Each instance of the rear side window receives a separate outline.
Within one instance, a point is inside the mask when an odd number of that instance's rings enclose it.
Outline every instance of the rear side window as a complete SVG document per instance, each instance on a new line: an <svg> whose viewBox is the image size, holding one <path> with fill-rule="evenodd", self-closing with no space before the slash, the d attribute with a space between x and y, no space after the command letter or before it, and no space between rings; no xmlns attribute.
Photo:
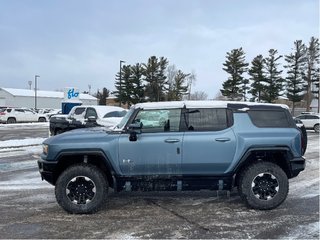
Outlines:
<svg viewBox="0 0 320 240"><path fill-rule="evenodd" d="M211 109L207 108L205 109L189 109L184 112L182 117L181 120L181 125L183 130L190 131L219 131L228 128L228 124L227 109Z"/></svg>
<svg viewBox="0 0 320 240"><path fill-rule="evenodd" d="M289 120L285 111L265 110L252 110L248 111L249 116L254 125L258 127L267 127L282 128L291 127L291 124Z"/></svg>

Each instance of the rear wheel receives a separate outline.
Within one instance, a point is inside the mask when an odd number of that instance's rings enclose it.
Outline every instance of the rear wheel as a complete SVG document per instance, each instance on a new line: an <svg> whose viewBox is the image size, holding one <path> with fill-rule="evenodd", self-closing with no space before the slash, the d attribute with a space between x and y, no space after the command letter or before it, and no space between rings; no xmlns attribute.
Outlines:
<svg viewBox="0 0 320 240"><path fill-rule="evenodd" d="M8 118L7 121L8 124L12 124L16 123L16 119L14 118Z"/></svg>
<svg viewBox="0 0 320 240"><path fill-rule="evenodd" d="M241 175L238 188L240 195L249 207L256 209L266 210L275 208L281 204L286 198L289 190L289 185L287 176L283 170L277 165L273 163L269 162L263 162L263 161L251 165L247 167Z"/></svg>
<svg viewBox="0 0 320 240"><path fill-rule="evenodd" d="M314 127L314 131L318 133L319 133L319 124L316 124Z"/></svg>
<svg viewBox="0 0 320 240"><path fill-rule="evenodd" d="M78 164L70 167L65 170L59 177L56 183L55 192L56 197L57 201L61 207L69 213L84 214L92 213L96 212L104 206L106 202L108 187L108 183L104 174L96 167L92 165L84 164Z"/></svg>
<svg viewBox="0 0 320 240"><path fill-rule="evenodd" d="M38 120L38 122L46 122L46 118L42 117L41 116Z"/></svg>

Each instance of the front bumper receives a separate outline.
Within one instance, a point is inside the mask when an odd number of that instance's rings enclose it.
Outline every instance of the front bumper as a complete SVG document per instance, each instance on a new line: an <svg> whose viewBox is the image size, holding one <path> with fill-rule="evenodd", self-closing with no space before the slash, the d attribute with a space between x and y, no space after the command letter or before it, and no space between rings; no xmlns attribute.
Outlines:
<svg viewBox="0 0 320 240"><path fill-rule="evenodd" d="M42 159L40 159L39 161L38 159L38 164L39 170L42 180L46 180L48 182L53 185L55 185L56 179L55 174L54 176L55 169L56 171L57 162L46 161Z"/></svg>
<svg viewBox="0 0 320 240"><path fill-rule="evenodd" d="M291 169L292 177L293 177L297 176L300 172L304 170L306 165L306 161L304 157L297 157L299 158L294 158L290 160Z"/></svg>

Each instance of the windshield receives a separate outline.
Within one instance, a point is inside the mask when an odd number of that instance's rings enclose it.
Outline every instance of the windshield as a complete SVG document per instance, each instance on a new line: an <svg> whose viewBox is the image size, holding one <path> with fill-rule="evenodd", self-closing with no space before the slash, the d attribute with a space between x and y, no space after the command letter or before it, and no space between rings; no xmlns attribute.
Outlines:
<svg viewBox="0 0 320 240"><path fill-rule="evenodd" d="M122 129L125 125L129 119L134 110L133 108L131 109L130 109L122 119L120 123L117 125L116 129Z"/></svg>

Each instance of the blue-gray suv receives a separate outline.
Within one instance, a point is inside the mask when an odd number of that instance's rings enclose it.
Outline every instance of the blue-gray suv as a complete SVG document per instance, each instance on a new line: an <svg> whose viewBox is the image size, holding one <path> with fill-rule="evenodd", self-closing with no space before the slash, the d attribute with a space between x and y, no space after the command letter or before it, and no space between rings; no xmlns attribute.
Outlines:
<svg viewBox="0 0 320 240"><path fill-rule="evenodd" d="M93 213L105 206L109 186L116 191L128 191L173 190L177 191L206 189L213 190L230 190L236 186L241 197L248 206L255 209L272 209L278 206L286 199L289 187L288 179L297 176L305 167L305 160L302 155L305 149L302 134L296 126L286 106L282 105L250 103L245 102L195 101L141 103L132 107L117 127L112 130L101 128L78 129L49 138L43 144L43 153L38 163L42 178L55 186L55 193L57 201L62 208L71 213Z"/></svg>

